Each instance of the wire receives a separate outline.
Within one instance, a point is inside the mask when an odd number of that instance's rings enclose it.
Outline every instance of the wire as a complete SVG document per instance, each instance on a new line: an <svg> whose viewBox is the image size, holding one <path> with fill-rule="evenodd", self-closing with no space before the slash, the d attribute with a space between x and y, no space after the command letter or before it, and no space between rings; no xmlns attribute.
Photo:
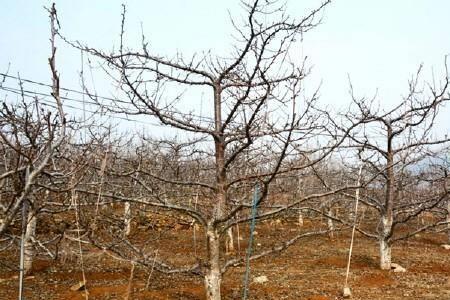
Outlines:
<svg viewBox="0 0 450 300"><path fill-rule="evenodd" d="M27 91L3 86L0 86L0 90L2 90L13 93L18 95L22 95L26 97L33 98L37 95L48 97L49 95L42 93ZM135 119L126 117L122 117L114 114L101 112L101 114L110 118L118 119L133 122L164 128L167 126L161 124L148 122ZM84 110L81 108L73 106L68 104L64 104L64 106L72 109L80 111L84 111L92 114L96 114L99 112L86 109ZM58 108L54 104L50 104L51 102L45 99L40 99L41 103L46 106L51 107L54 109ZM68 98L60 96L61 99L69 100ZM31 95L28 94L35 94Z"/></svg>
<svg viewBox="0 0 450 300"><path fill-rule="evenodd" d="M68 88L60 87L60 90L78 94L84 96L88 96L92 99L93 98L106 100L110 101L129 105L131 103L128 101L117 98L110 97L97 95L97 93L94 94ZM7 78L14 79L32 84L38 85L40 86L52 88L53 87L49 84L33 80L14 76L3 73L0 72L0 76ZM213 118L209 117L183 113L181 112L169 111L169 112L178 114L182 116L192 118L196 118L204 121L213 122ZM84 103L89 104L103 106L107 108L114 109L112 106L89 101L85 101ZM62 99L71 101L75 101L83 104L83 100L66 97L61 97ZM32 93L48 96L52 95L38 92L26 91Z"/></svg>
<svg viewBox="0 0 450 300"><path fill-rule="evenodd" d="M111 105L98 103L93 101L87 101L82 99L78 99L65 96L60 96L60 98L67 101L71 101L85 105L87 104L99 107L102 111L101 114L108 117L133 122L164 128L168 127L161 124L142 121L127 117L118 116L118 114L123 114L128 115L124 112L117 112L118 108ZM106 100L118 103L130 105L130 102L121 99L97 95L97 93L93 94L84 92L77 90L68 88L60 87L60 90L78 94L83 96L87 96L92 99L93 98ZM42 96L43 97L52 97L51 93L46 93L4 86L0 81L0 90L3 90L15 93L21 95L25 93ZM177 111L168 111L169 113L173 113L185 117L198 119L198 121L207 122L212 126L214 123L214 118L198 115L184 113ZM10 75L0 72L0 76L6 78L15 79L24 82L50 88L53 87L49 84L33 80ZM99 112L85 109L84 110L67 104L63 104L67 107L77 110L94 114ZM202 111L203 101L203 96L202 94L200 110ZM385 138L384 135L371 136L377 138ZM326 134L316 133L316 136L327 136ZM110 113L103 112L103 109L109 110ZM47 103L47 106L54 107ZM26 95L28 97L32 97L34 96ZM242 123L241 126L245 126Z"/></svg>

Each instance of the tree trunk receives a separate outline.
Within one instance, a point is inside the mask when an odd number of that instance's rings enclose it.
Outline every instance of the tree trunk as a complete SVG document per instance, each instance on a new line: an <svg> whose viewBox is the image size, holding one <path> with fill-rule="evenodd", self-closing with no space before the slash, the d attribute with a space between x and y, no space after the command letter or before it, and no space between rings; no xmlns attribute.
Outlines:
<svg viewBox="0 0 450 300"><path fill-rule="evenodd" d="M303 182L300 172L298 175L297 189L296 192L296 197L297 199L301 196L302 192L302 188ZM303 213L301 209L300 210L301 205L299 203L298 216L298 223L299 227L302 227L304 224Z"/></svg>
<svg viewBox="0 0 450 300"><path fill-rule="evenodd" d="M227 171L225 165L225 152L226 144L224 135L222 129L222 113L221 109L222 105L221 94L222 90L220 83L214 84L214 110L215 132L214 140L215 148L215 160L216 182L216 193L217 201L215 204L212 218L206 229L207 249L207 255L208 263L206 269L204 280L207 300L221 300L220 288L221 284L220 251L220 237L216 227L215 221L221 219L225 214L227 204Z"/></svg>
<svg viewBox="0 0 450 300"><path fill-rule="evenodd" d="M447 223L448 221L447 228L448 242L450 245L450 197L447 201Z"/></svg>
<svg viewBox="0 0 450 300"><path fill-rule="evenodd" d="M227 254L232 253L235 251L233 235L233 230L231 226L227 231L226 248L226 252Z"/></svg>
<svg viewBox="0 0 450 300"><path fill-rule="evenodd" d="M391 247L390 240L393 228L394 206L394 200L395 188L394 184L395 180L394 165L394 152L392 143L393 135L393 130L391 124L387 122L387 139L386 174L385 201L381 216L381 227L379 232L380 260L380 268L384 270L391 270Z"/></svg>
<svg viewBox="0 0 450 300"><path fill-rule="evenodd" d="M26 230L24 238L24 274L27 275L31 274L33 261L35 254L35 250L33 240L35 237L35 233L36 229L37 219L34 211L30 210L28 213Z"/></svg>
<svg viewBox="0 0 450 300"><path fill-rule="evenodd" d="M331 218L327 218L327 224L329 232L328 234L330 239L334 238L334 224L332 219ZM333 216L332 208L330 207L328 210L327 214L330 216Z"/></svg>
<svg viewBox="0 0 450 300"><path fill-rule="evenodd" d="M301 209L299 209L298 212L298 223L299 227L302 227L304 224L303 214Z"/></svg>
<svg viewBox="0 0 450 300"><path fill-rule="evenodd" d="M381 222L381 229L379 235L380 257L380 268L384 270L390 270L391 268L391 244L389 243L389 239L390 233L392 229L392 218L390 221L388 217L382 215Z"/></svg>
<svg viewBox="0 0 450 300"><path fill-rule="evenodd" d="M204 281L206 293L206 300L221 300L221 291L220 293L222 275L220 268L220 246L219 235L216 229L212 228L207 228L206 236L207 240L207 247L208 263L206 272L204 277Z"/></svg>
<svg viewBox="0 0 450 300"><path fill-rule="evenodd" d="M384 270L390 270L391 268L391 245L385 240L381 238L380 239L379 243L380 247L380 268Z"/></svg>
<svg viewBox="0 0 450 300"><path fill-rule="evenodd" d="M130 202L125 202L124 207L124 223L125 227L124 229L124 233L127 237L130 234L131 230L131 206Z"/></svg>

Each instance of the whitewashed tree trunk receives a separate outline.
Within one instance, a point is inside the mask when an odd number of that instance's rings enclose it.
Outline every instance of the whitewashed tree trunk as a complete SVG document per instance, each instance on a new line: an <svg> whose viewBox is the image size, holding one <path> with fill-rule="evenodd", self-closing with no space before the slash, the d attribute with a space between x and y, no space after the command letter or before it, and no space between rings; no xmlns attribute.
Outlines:
<svg viewBox="0 0 450 300"><path fill-rule="evenodd" d="M208 264L204 278L205 289L206 291L206 300L221 300L221 294L220 290L222 277L220 265L220 244L219 235L216 229L212 228L207 228L206 236L207 240L207 246Z"/></svg>
<svg viewBox="0 0 450 300"><path fill-rule="evenodd" d="M233 235L233 230L231 226L227 231L226 248L226 253L231 253L235 251Z"/></svg>
<svg viewBox="0 0 450 300"><path fill-rule="evenodd" d="M27 275L31 273L32 269L33 260L35 255L35 250L34 245L32 240L35 238L37 219L34 211L30 210L28 213L26 230L24 238L24 274Z"/></svg>
<svg viewBox="0 0 450 300"><path fill-rule="evenodd" d="M394 198L395 188L394 184L395 180L394 165L394 154L392 142L393 134L393 129L390 123L387 121L387 156L386 161L387 165L386 174L385 201L383 209L380 216L381 226L379 233L380 259L380 268L384 270L391 270L391 248L390 239L393 231L394 203Z"/></svg>
<svg viewBox="0 0 450 300"><path fill-rule="evenodd" d="M380 239L379 243L380 247L380 268L384 270L387 270L391 269L391 247L387 241L381 238Z"/></svg>
<svg viewBox="0 0 450 300"><path fill-rule="evenodd" d="M447 228L448 242L450 245L450 197L447 202L447 223L448 221Z"/></svg>
<svg viewBox="0 0 450 300"><path fill-rule="evenodd" d="M131 231L131 220L132 216L131 211L131 206L130 202L125 202L124 207L124 223L125 225L124 232L127 237L130 233Z"/></svg>
<svg viewBox="0 0 450 300"><path fill-rule="evenodd" d="M296 192L298 198L302 193L302 189L303 181L301 175L301 174L298 175L297 191ZM302 211L300 208L300 204L299 206L298 215L298 223L299 227L302 227L304 224L303 212Z"/></svg>
<svg viewBox="0 0 450 300"><path fill-rule="evenodd" d="M330 238L334 238L334 223L332 219L331 218L327 218L327 224L329 232L328 234ZM327 214L330 216L333 216L332 208L330 207L329 206Z"/></svg>
<svg viewBox="0 0 450 300"><path fill-rule="evenodd" d="M303 214L301 209L299 209L298 212L298 223L299 227L302 227L304 224Z"/></svg>
<svg viewBox="0 0 450 300"><path fill-rule="evenodd" d="M385 216L382 216L381 221L381 227L379 235L380 257L380 268L384 270L390 270L391 268L391 245L389 242L389 236L392 229L392 220Z"/></svg>

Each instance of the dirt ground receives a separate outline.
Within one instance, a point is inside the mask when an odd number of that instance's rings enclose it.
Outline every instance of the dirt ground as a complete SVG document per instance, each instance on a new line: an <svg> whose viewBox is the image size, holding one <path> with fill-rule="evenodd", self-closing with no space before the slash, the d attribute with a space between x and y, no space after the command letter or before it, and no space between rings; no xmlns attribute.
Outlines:
<svg viewBox="0 0 450 300"><path fill-rule="evenodd" d="M393 251L393 260L408 269L405 273L397 273L379 270L377 266L378 255L376 242L357 235L353 251L353 256L349 282L353 295L352 299L450 299L450 251L439 246L445 242L445 234L423 234L409 240L395 244ZM251 263L251 278L262 275L268 276L268 283L250 283L249 299L304 299L315 300L340 299L345 277L349 240L349 232L340 232L332 239L326 236L310 237L299 241L282 254L272 255ZM205 299L202 278L192 275L168 275L152 272L149 279L149 270L136 266L130 286L131 263L114 260L106 253L96 250L85 250L84 259L84 268L88 291L88 299L123 299L131 287L130 299ZM66 257L57 261L41 259L35 261L33 275L25 280L25 296L26 300L37 299L80 300L87 299L84 291L72 291L70 287L83 279L78 257ZM193 262L193 239L192 228L174 228L166 231L158 246L160 256L170 258L175 263L181 264ZM274 244L279 239L294 235L307 227L300 228L293 222L277 224L264 223L258 225L255 245L256 251ZM2 253L0 257L0 299L17 299L18 280L15 273L5 267L16 263L17 253ZM223 299L242 299L243 266L230 269L225 275L222 288ZM245 255L246 228L241 228L240 252L234 255ZM139 235L142 229L136 228L133 234ZM196 244L199 249L204 245Z"/></svg>

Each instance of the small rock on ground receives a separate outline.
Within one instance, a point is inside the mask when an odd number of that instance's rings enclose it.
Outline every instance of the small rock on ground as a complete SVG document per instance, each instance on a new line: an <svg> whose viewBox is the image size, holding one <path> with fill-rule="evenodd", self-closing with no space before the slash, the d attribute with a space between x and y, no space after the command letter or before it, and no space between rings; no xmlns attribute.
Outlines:
<svg viewBox="0 0 450 300"><path fill-rule="evenodd" d="M70 290L75 291L80 291L85 290L85 284L82 282L80 282L70 287Z"/></svg>
<svg viewBox="0 0 450 300"><path fill-rule="evenodd" d="M343 290L343 297L347 299L350 298L351 298L351 291L349 287L345 287Z"/></svg>
<svg viewBox="0 0 450 300"><path fill-rule="evenodd" d="M263 283L268 282L268 280L267 276L263 275L261 276L255 277L253 280L254 283Z"/></svg>
<svg viewBox="0 0 450 300"><path fill-rule="evenodd" d="M399 273L406 272L406 269L400 265L395 263L392 263L391 266L391 268L394 272Z"/></svg>

